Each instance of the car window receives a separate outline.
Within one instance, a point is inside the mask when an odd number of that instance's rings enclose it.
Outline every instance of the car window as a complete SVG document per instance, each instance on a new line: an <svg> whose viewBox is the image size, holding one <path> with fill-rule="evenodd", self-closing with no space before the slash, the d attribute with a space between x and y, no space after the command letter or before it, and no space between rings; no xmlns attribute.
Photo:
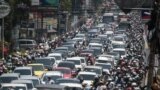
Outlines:
<svg viewBox="0 0 160 90"><path fill-rule="evenodd" d="M14 73L20 73L20 75L32 75L31 72L31 70L26 70L28 69L24 70L26 69L22 69L18 70L15 70Z"/></svg>
<svg viewBox="0 0 160 90"><path fill-rule="evenodd" d="M26 44L26 41L19 41L19 44Z"/></svg>

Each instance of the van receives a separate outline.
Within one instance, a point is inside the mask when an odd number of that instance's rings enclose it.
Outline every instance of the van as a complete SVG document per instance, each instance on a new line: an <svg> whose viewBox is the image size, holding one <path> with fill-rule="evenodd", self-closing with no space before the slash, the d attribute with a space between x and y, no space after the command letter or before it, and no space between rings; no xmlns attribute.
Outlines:
<svg viewBox="0 0 160 90"><path fill-rule="evenodd" d="M35 40L29 39L19 39L17 42L17 43L19 47L19 49L23 49L21 48L25 49L29 49L34 48L37 44Z"/></svg>

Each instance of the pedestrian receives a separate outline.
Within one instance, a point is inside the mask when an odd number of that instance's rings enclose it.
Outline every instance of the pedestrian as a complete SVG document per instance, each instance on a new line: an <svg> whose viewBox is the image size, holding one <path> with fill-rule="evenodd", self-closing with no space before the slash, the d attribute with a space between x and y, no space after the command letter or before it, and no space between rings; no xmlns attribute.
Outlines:
<svg viewBox="0 0 160 90"><path fill-rule="evenodd" d="M47 84L54 84L55 83L54 80L51 79L51 77L47 77L46 85Z"/></svg>

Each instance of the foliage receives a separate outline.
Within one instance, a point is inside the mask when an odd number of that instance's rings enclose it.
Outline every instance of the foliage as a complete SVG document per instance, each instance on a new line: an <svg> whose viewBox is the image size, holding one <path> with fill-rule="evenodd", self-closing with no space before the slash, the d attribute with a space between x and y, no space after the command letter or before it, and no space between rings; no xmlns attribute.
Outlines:
<svg viewBox="0 0 160 90"><path fill-rule="evenodd" d="M61 0L61 9L64 11L71 11L72 4L72 0Z"/></svg>

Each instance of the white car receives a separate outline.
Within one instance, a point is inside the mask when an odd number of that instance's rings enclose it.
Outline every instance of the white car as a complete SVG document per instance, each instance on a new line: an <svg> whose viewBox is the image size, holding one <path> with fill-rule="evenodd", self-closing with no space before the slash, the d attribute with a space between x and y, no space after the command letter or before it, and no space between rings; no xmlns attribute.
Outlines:
<svg viewBox="0 0 160 90"><path fill-rule="evenodd" d="M26 66L22 66L24 67L17 67L14 69L14 73L20 73L21 76L31 76L35 74L33 72L35 71L31 68L33 67Z"/></svg>
<svg viewBox="0 0 160 90"><path fill-rule="evenodd" d="M1 86L0 90L28 90L27 86L25 85L27 84L20 84L8 83L4 83L6 84L1 84Z"/></svg>
<svg viewBox="0 0 160 90"><path fill-rule="evenodd" d="M127 57L126 56L127 54L125 48L117 48L113 49L113 52L116 52L120 54L121 58Z"/></svg>
<svg viewBox="0 0 160 90"><path fill-rule="evenodd" d="M82 68L81 59L75 58L70 57L72 58L67 58L66 61L69 61L74 63L77 70L78 69L84 69Z"/></svg>
<svg viewBox="0 0 160 90"><path fill-rule="evenodd" d="M56 61L57 65L60 61L61 63L64 59L63 60L63 55L60 53L50 53L49 52L48 57L54 57Z"/></svg>
<svg viewBox="0 0 160 90"><path fill-rule="evenodd" d="M104 57L98 57L98 59L96 59L96 63L110 63L113 67L115 63L113 59L112 58Z"/></svg>
<svg viewBox="0 0 160 90"><path fill-rule="evenodd" d="M26 84L26 85L28 89L28 90L32 90L36 88L35 87L32 81L30 80L14 80L10 82L13 84Z"/></svg>
<svg viewBox="0 0 160 90"><path fill-rule="evenodd" d="M81 57L77 56L78 57L71 57L73 58L82 60L81 61L81 63L82 67L83 67L87 66L87 62L85 61L87 61L85 57Z"/></svg>
<svg viewBox="0 0 160 90"><path fill-rule="evenodd" d="M63 73L59 71L47 71L49 72L45 72L42 76L41 80L42 84L46 84L47 78L50 77L55 83L56 79L61 78L63 78Z"/></svg>
<svg viewBox="0 0 160 90"><path fill-rule="evenodd" d="M77 90L82 90L82 85L77 83L61 83L60 85L66 86L70 88L75 88Z"/></svg>
<svg viewBox="0 0 160 90"><path fill-rule="evenodd" d="M99 76L101 76L103 71L103 68L99 66L86 66L83 71L94 72Z"/></svg>
<svg viewBox="0 0 160 90"><path fill-rule="evenodd" d="M81 83L86 84L89 86L91 85L97 75L95 72L90 72L82 71L78 73L77 78L83 78L83 82Z"/></svg>

